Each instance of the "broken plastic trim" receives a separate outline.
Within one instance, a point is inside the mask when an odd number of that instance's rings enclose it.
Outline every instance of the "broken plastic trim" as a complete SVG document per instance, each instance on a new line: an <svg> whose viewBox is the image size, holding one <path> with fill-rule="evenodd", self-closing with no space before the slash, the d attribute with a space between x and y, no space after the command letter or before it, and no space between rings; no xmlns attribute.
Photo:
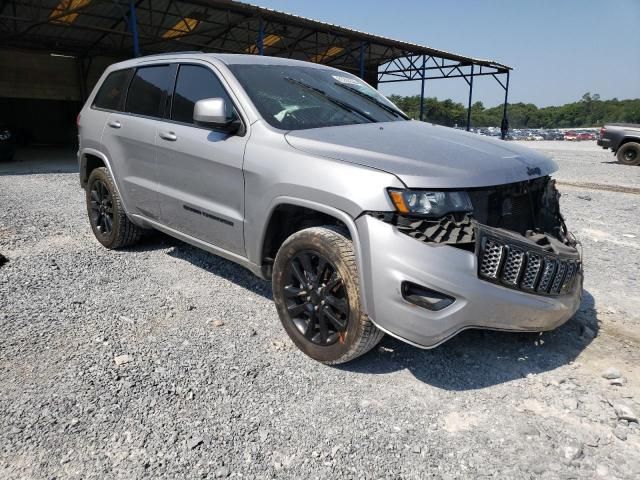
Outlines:
<svg viewBox="0 0 640 480"><path fill-rule="evenodd" d="M555 180L547 176L528 181L491 187L468 190L474 209L473 213L451 213L436 219L432 219L393 212L364 212L394 226L402 233L425 243L439 243L469 250L473 250L476 239L476 226L486 226L512 232L517 235L538 240L537 236L554 238L566 245L574 247L576 243L574 238L568 232L559 208L560 195L555 186Z"/></svg>

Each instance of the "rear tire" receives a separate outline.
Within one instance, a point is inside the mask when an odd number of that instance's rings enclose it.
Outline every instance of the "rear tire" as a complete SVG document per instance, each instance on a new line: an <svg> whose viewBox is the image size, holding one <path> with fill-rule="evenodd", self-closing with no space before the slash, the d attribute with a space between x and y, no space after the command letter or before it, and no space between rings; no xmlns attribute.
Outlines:
<svg viewBox="0 0 640 480"><path fill-rule="evenodd" d="M97 240L108 249L116 249L132 245L138 242L143 231L129 220L124 210L121 199L109 172L105 167L93 169L86 184L86 201L88 214L92 230Z"/></svg>
<svg viewBox="0 0 640 480"><path fill-rule="evenodd" d="M300 350L313 359L326 364L341 364L352 360L366 353L378 344L384 333L377 328L363 311L360 299L358 275L352 241L338 228L331 226L304 229L290 236L279 249L274 264L272 279L274 300L285 331Z"/></svg>
<svg viewBox="0 0 640 480"><path fill-rule="evenodd" d="M620 147L617 152L616 155L619 163L626 165L636 166L640 164L640 143L634 142L627 142Z"/></svg>

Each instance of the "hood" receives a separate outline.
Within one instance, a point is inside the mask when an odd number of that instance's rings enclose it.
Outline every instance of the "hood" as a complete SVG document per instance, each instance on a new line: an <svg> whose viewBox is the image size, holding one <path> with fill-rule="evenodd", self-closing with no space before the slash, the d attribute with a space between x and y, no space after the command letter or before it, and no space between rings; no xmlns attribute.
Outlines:
<svg viewBox="0 0 640 480"><path fill-rule="evenodd" d="M417 121L399 121L393 122L360 124L291 131L285 136L291 146L307 153L370 167L394 174L409 188L467 188L489 186L524 181L550 174L557 169L557 165L552 159L529 148L516 145L512 143L446 127L437 126Z"/></svg>

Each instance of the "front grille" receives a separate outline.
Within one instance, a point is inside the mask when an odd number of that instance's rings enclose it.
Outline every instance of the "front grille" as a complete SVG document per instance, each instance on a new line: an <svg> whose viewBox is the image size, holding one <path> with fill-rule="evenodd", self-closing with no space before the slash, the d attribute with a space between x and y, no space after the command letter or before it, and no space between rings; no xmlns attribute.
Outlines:
<svg viewBox="0 0 640 480"><path fill-rule="evenodd" d="M538 295L550 295L555 296L566 293L572 289L580 269L580 260L577 251L573 254L558 254L543 248L532 242L521 241L506 235L501 235L494 231L489 233L480 228L477 242L478 274L481 279Z"/></svg>

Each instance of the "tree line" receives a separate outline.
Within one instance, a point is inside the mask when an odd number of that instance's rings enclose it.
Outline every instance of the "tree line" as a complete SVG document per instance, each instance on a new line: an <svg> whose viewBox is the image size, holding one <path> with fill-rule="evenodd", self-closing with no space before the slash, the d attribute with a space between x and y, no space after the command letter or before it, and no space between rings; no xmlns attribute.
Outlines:
<svg viewBox="0 0 640 480"><path fill-rule="evenodd" d="M510 128L559 128L582 127L598 127L608 123L640 123L640 99L619 100L615 98L610 100L601 100L599 95L586 92L579 101L559 106L539 107L530 103L520 103L508 104L508 116ZM426 97L424 101L424 119L429 122L449 126L466 126L467 110L465 105L448 99L441 101L434 97ZM500 127L503 113L503 104L486 109L481 101L472 104L471 113L472 127ZM420 103L420 95L412 96L392 95L388 98L411 117L415 119L419 119Z"/></svg>

